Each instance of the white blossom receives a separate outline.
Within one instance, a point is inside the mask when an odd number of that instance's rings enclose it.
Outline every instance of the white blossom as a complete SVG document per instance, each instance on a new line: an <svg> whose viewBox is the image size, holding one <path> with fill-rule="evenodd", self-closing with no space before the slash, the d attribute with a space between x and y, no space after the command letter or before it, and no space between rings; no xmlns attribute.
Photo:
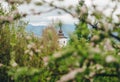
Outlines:
<svg viewBox="0 0 120 82"><path fill-rule="evenodd" d="M108 63L116 61L114 57L110 55L106 57L106 62Z"/></svg>
<svg viewBox="0 0 120 82"><path fill-rule="evenodd" d="M17 65L17 63L15 62L11 64L13 65L11 66L16 67Z"/></svg>
<svg viewBox="0 0 120 82"><path fill-rule="evenodd" d="M33 56L34 52L33 54L33 51L30 51L29 54L31 56Z"/></svg>
<svg viewBox="0 0 120 82"><path fill-rule="evenodd" d="M0 67L4 66L2 65L4 64L0 63Z"/></svg>

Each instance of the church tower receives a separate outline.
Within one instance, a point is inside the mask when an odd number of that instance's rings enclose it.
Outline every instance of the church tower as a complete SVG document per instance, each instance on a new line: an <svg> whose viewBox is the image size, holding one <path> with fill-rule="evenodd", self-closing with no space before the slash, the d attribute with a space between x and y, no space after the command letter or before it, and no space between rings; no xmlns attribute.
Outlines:
<svg viewBox="0 0 120 82"><path fill-rule="evenodd" d="M67 45L67 37L65 37L61 27L60 28L58 32L58 40L60 47L63 47Z"/></svg>

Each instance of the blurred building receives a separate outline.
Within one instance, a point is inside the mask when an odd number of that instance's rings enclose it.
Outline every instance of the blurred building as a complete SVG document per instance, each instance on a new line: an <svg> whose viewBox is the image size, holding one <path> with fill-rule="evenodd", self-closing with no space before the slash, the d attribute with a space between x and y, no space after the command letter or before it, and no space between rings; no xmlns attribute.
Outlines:
<svg viewBox="0 0 120 82"><path fill-rule="evenodd" d="M61 27L60 28L58 32L58 40L60 47L63 47L67 45L67 40L68 42L67 37L65 37Z"/></svg>

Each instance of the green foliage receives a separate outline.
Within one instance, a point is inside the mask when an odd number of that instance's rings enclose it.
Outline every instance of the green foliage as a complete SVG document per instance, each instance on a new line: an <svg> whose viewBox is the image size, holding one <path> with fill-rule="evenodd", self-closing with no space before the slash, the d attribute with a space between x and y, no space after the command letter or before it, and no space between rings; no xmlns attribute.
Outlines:
<svg viewBox="0 0 120 82"><path fill-rule="evenodd" d="M57 40L58 39L57 34L54 28L50 27L46 28L43 32L42 37L37 37L33 34L28 34L25 30L25 28L28 23L26 23L20 19L22 16L19 12L13 13L17 9L16 5L21 4L25 1L21 2L14 0L6 0L10 6L10 11L6 13L6 12L2 7L0 4L0 61L0 82L119 82L120 80L120 57L119 59L120 53L120 45L119 30L120 26L119 23L120 21L116 22L115 23L112 17L113 15L111 12L111 16L105 16L101 11L97 10L95 5L93 5L92 15L95 19L94 20L99 22L98 25L91 22L89 18L89 12L91 12L91 10L86 6L84 1L83 0L79 1L79 3L76 7L75 11L77 15L74 15L68 10L64 8L58 7L53 3L48 3L46 1L42 0L41 3L37 3L36 5L42 5L46 4L46 3L53 7L57 9L60 9L64 11L77 18L78 18L79 22L80 23L76 24L76 29L73 35L71 35L68 45L65 47L60 49ZM24 2L30 2L30 0L28 0ZM61 23L58 25L60 26L63 24ZM113 8L113 11L115 11L115 8ZM117 32L117 35L113 34ZM13 15L12 19L10 17ZM91 28L87 28L90 27L91 25Z"/></svg>

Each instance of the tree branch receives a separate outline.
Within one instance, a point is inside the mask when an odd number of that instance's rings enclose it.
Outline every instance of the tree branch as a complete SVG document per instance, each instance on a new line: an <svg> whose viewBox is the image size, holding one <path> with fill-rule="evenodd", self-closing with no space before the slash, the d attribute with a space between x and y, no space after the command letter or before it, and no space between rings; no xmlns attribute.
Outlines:
<svg viewBox="0 0 120 82"><path fill-rule="evenodd" d="M98 29L98 28L97 24L99 23L94 24L90 24L92 23L84 19L81 20L83 21L84 20L85 23L90 25L93 29L97 30L101 30L104 31L102 29ZM110 32L109 31L109 36L111 36L111 37L116 39L116 40L120 41L120 37L119 37L115 35Z"/></svg>
<svg viewBox="0 0 120 82"><path fill-rule="evenodd" d="M51 9L47 11L41 12L38 13L46 13L52 11L56 9L59 9L69 14L73 17L76 17L72 12L68 11L69 10L55 5L46 1L47 0L41 0L45 3L46 3L52 7L54 8ZM96 25L99 23L93 24L90 22L84 19L80 19L79 17L77 18L84 22L90 25L91 26L93 27L91 28L98 30L98 26ZM109 33L110 36L118 40L119 41L120 41L120 37L117 36L111 33ZM115 7L114 11L116 9L116 5ZM99 28L99 30L100 30L100 29ZM101 30L102 30L102 29L101 28Z"/></svg>
<svg viewBox="0 0 120 82"><path fill-rule="evenodd" d="M62 7L57 6L48 2L44 0L43 1L43 2L48 4L52 7L56 9L59 9L69 14L73 17L76 17L72 12L68 11L69 10Z"/></svg>

